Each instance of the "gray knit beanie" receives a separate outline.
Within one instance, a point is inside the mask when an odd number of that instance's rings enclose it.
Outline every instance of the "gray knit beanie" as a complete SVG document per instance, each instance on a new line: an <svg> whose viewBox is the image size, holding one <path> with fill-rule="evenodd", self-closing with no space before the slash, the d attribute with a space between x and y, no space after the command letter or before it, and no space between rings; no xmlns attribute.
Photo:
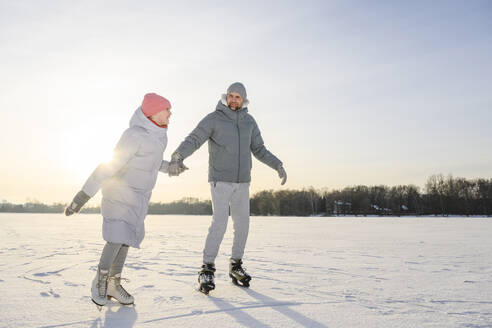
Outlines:
<svg viewBox="0 0 492 328"><path fill-rule="evenodd" d="M227 90L227 94L230 94L231 92L235 92L239 94L243 99L245 102L247 99L247 95L246 90L243 84L239 82L234 82L236 83L231 84Z"/></svg>

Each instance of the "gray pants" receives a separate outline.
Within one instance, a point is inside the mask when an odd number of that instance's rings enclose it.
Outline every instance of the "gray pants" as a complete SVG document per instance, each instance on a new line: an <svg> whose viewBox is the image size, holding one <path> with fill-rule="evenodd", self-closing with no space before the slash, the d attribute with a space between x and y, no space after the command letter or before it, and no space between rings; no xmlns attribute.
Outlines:
<svg viewBox="0 0 492 328"><path fill-rule="evenodd" d="M249 191L249 183L211 182L211 188L213 211L213 219L209 228L203 253L203 263L214 263L221 243L227 227L229 210L233 221L234 234L231 258L242 259L249 231L250 212Z"/></svg>
<svg viewBox="0 0 492 328"><path fill-rule="evenodd" d="M128 251L129 246L127 245L107 242L105 246L101 255L99 266L100 270L109 270L109 275L114 276L117 274L121 274Z"/></svg>

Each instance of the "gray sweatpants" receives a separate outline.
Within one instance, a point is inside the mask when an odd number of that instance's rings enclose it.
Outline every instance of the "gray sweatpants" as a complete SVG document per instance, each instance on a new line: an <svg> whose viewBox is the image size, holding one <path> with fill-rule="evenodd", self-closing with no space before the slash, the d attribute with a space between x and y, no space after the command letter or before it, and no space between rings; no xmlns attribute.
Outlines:
<svg viewBox="0 0 492 328"><path fill-rule="evenodd" d="M233 222L234 234L231 258L242 259L249 231L250 212L249 189L249 183L211 182L211 190L213 210L213 219L209 228L203 253L203 263L214 263L221 243L227 227L229 213L229 209Z"/></svg>
<svg viewBox="0 0 492 328"><path fill-rule="evenodd" d="M128 251L129 246L124 244L114 243L107 242L105 246L101 255L99 266L100 270L109 270L109 275L114 276L117 274L121 274Z"/></svg>

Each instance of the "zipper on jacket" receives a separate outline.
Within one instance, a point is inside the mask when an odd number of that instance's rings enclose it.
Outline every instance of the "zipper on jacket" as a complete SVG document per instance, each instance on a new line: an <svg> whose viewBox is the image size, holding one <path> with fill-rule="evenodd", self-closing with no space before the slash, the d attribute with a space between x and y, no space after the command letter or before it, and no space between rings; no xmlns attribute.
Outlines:
<svg viewBox="0 0 492 328"><path fill-rule="evenodd" d="M240 136L239 119L239 113L236 112L237 116L236 125L238 133L238 170L237 179L237 183L239 183L240 173L240 150L241 152L240 145Z"/></svg>

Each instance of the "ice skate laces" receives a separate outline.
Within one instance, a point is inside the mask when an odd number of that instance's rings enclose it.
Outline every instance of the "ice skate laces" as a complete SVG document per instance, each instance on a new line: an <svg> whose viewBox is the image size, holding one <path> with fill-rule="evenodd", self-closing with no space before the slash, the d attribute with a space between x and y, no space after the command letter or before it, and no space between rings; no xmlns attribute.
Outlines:
<svg viewBox="0 0 492 328"><path fill-rule="evenodd" d="M214 277L212 272L204 272L200 274L201 278L201 281L207 283L209 283L213 281Z"/></svg>
<svg viewBox="0 0 492 328"><path fill-rule="evenodd" d="M130 298L131 296L123 287L121 284L121 281L124 281L128 283L130 282L130 280L126 278L116 277L110 277L109 279L113 281L116 289L120 295L124 298Z"/></svg>
<svg viewBox="0 0 492 328"><path fill-rule="evenodd" d="M202 269L199 273L200 275L200 279L202 282L209 283L214 281L214 275L215 267L210 265L204 265L203 264Z"/></svg>
<svg viewBox="0 0 492 328"><path fill-rule="evenodd" d="M244 269L242 266L242 261L237 261L239 262L233 262L232 265L232 271L234 271L241 274L242 275L246 275L245 267Z"/></svg>
<svg viewBox="0 0 492 328"><path fill-rule="evenodd" d="M100 272L98 277L98 281L96 286L98 290L98 293L100 297L105 297L106 295L108 280L108 274L105 272Z"/></svg>

